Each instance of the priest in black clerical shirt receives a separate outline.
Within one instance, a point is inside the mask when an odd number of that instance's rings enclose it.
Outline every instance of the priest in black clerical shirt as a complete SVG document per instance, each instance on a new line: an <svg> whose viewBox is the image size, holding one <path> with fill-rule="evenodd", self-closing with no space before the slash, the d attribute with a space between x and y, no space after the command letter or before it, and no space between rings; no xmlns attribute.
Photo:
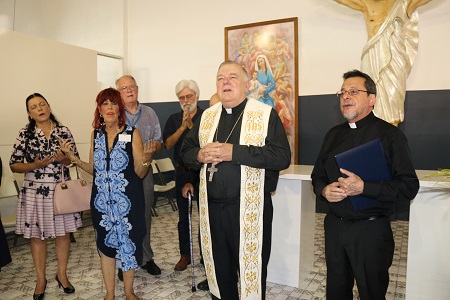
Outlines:
<svg viewBox="0 0 450 300"><path fill-rule="evenodd" d="M384 299L389 283L389 267L391 266L394 252L394 242L389 217L393 213L396 202L412 200L418 192L419 184L410 156L410 152L405 135L396 127L376 117L372 111L376 102L376 87L374 82L368 75L357 70L352 70L343 75L344 82L337 95L340 101L340 108L347 122L333 127L326 135L311 176L315 194L319 200L327 201L330 211L324 219L325 239L325 254L327 266L327 299L345 300L353 298L353 289L355 278L360 299ZM376 139L380 139L386 159L389 164L393 179L389 181L364 181L356 174L339 168L335 160L335 155ZM358 195L373 199L372 204L358 209L353 206L349 197Z"/></svg>
<svg viewBox="0 0 450 300"><path fill-rule="evenodd" d="M217 93L221 101L206 110L200 120L196 122L184 140L181 152L183 163L190 167L200 169L200 227L202 242L202 251L210 289L213 299L239 299L238 284L238 272L240 277L241 299L265 299L267 269L270 253L273 209L271 195L276 189L279 172L289 166L291 157L289 144L281 121L276 111L269 106L254 99L247 99L249 80L247 73L238 63L227 61L220 65L217 75Z"/></svg>

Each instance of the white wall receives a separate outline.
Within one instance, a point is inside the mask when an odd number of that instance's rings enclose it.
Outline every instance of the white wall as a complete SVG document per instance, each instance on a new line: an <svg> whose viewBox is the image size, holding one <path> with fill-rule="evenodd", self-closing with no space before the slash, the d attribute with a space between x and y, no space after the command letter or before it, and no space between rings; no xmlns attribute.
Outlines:
<svg viewBox="0 0 450 300"><path fill-rule="evenodd" d="M198 82L201 90L201 99L208 99L215 92L215 76L218 65L224 60L224 27L276 19L299 17L299 95L331 94L340 88L342 73L352 68L359 68L361 51L367 39L364 19L362 13L338 4L331 0L310 0L250 1L232 0L221 2L207 0L187 1L159 1L133 0L128 2L128 71L135 74L140 83L140 97L142 101L154 102L175 100L174 87L177 81L184 78L192 78ZM450 77L448 73L450 62L448 33L450 32L450 1L442 0L435 0L419 8L420 18L420 39L419 52L407 85L408 90L450 89Z"/></svg>
<svg viewBox="0 0 450 300"><path fill-rule="evenodd" d="M124 18L124 0L0 0L0 20L2 14L8 15L10 23L8 29L40 37L95 50L99 52L107 53L118 56L124 56ZM4 6L5 11L1 10Z"/></svg>
<svg viewBox="0 0 450 300"><path fill-rule="evenodd" d="M26 97L35 92L41 93L48 101L55 116L62 124L69 127L76 141L82 157L87 160L92 128L91 124L95 107L95 98L97 89L96 80L96 52L78 47L47 40L12 31L0 30L0 44L1 54L0 58L2 91L0 115L0 153L5 166L8 166L12 148L20 129L28 123L25 101ZM4 168L5 172L10 168Z"/></svg>
<svg viewBox="0 0 450 300"><path fill-rule="evenodd" d="M14 9L14 4L13 0L0 0L0 28L11 30L13 30Z"/></svg>
<svg viewBox="0 0 450 300"><path fill-rule="evenodd" d="M361 51L367 39L363 15L331 0L280 0L275 2L266 0L252 1L231 0L224 2L205 0L186 1L182 0L162 1L134 0L0 0L0 26L13 28L18 31L125 57L125 72L134 74L140 86L140 98L142 102L156 102L175 101L174 88L177 81L184 78L192 78L198 82L201 90L201 99L208 99L215 90L215 74L218 66L224 59L224 27L263 21L294 17L299 17L299 95L331 94L335 92L341 84L341 74L350 69L359 67ZM420 9L420 35L419 52L407 84L407 90L450 89L450 77L446 74L450 68L450 57L447 53L450 46L448 35L450 29L450 0L433 0Z"/></svg>

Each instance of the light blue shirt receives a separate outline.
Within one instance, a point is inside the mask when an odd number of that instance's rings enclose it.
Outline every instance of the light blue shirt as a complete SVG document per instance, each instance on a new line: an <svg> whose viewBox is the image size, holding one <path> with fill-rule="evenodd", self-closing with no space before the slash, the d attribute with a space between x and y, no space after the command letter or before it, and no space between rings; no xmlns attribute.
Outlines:
<svg viewBox="0 0 450 300"><path fill-rule="evenodd" d="M158 118L155 112L152 108L145 105L141 105L138 101L138 109L136 114L132 114L132 113L125 109L126 114L126 118L127 124L138 129L142 139L144 143L145 143L151 140L154 140L162 143L162 139L160 123Z"/></svg>

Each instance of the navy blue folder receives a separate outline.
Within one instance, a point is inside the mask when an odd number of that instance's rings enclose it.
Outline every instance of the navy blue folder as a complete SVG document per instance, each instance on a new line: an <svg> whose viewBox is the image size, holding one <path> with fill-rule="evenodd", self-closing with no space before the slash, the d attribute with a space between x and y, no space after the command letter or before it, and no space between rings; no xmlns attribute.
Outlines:
<svg viewBox="0 0 450 300"><path fill-rule="evenodd" d="M364 181L371 182L392 181L392 176L391 169L386 159L380 139L376 139L372 141L359 146L334 156L339 167L354 173L360 177ZM375 204L379 201L378 200L360 195L350 197L354 211L358 211ZM347 177L344 174L343 177Z"/></svg>

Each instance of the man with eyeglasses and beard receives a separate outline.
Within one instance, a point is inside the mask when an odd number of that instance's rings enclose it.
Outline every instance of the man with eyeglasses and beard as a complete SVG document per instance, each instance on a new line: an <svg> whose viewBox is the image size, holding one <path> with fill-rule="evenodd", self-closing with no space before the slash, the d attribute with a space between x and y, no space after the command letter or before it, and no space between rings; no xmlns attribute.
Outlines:
<svg viewBox="0 0 450 300"><path fill-rule="evenodd" d="M412 200L418 192L419 184L412 162L407 139L400 129L376 117L372 111L376 103L376 85L370 76L358 70L352 70L343 75L344 81L340 90L337 94L340 102L340 109L347 122L333 127L326 135L311 176L315 194L319 200L325 201L330 209L324 221L325 239L325 253L327 268L327 279L326 292L328 300L338 300L353 299L353 286L356 279L360 299L384 299L389 283L389 268L392 263L394 251L394 242L389 217L394 211L397 202ZM364 181L356 174L338 167L335 159L336 155L376 139L380 139L392 176L392 181ZM373 199L372 204L358 208L354 207L349 197L358 195Z"/></svg>
<svg viewBox="0 0 450 300"><path fill-rule="evenodd" d="M180 259L173 269L177 271L184 271L191 262L190 252L189 229L188 207L187 192L189 191L193 195L198 195L198 172L186 167L183 163L180 157L180 151L184 138L193 126L196 120L201 117L203 110L197 104L199 97L199 88L197 84L194 80L181 80L176 84L175 91L182 110L180 112L172 114L167 121L164 129L163 136L164 145L168 150L173 148L173 156L176 167L176 195L179 215L178 228L180 255ZM206 280L198 284L199 290L208 290L208 284Z"/></svg>

